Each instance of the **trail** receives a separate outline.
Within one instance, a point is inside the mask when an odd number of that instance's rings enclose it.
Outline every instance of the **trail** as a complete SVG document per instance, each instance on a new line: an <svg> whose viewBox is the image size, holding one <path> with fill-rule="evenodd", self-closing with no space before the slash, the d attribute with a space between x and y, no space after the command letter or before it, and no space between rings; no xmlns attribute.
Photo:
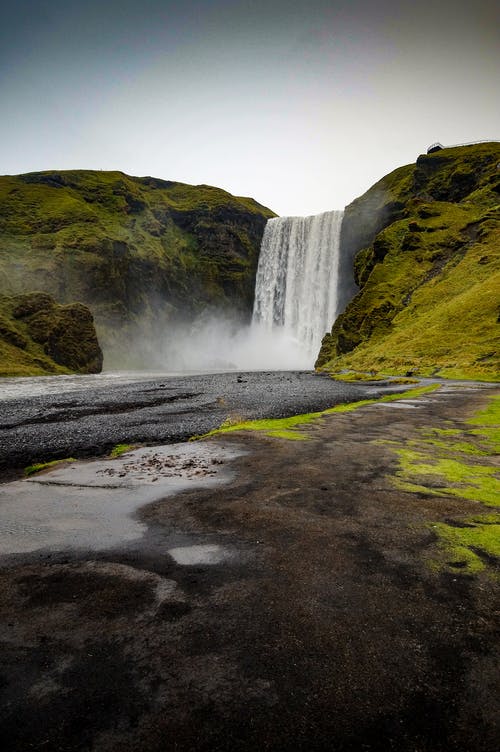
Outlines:
<svg viewBox="0 0 500 752"><path fill-rule="evenodd" d="M392 483L397 466L394 446L417 439L424 428L457 429L497 391L488 385L449 385L413 401L366 405L354 412L331 415L307 428L308 441L290 441L245 433L214 437L209 443L212 452L236 452L223 466L233 474L220 484L183 490L175 496L160 497L135 512L143 534L104 550L76 549L25 552L3 559L0 573L2 677L0 692L0 739L5 752L24 750L175 752L253 752L257 750L404 752L497 752L499 694L496 682L498 582L486 571L470 576L457 569L437 571L428 566L438 547L431 524L485 511L476 501L401 491Z"/></svg>

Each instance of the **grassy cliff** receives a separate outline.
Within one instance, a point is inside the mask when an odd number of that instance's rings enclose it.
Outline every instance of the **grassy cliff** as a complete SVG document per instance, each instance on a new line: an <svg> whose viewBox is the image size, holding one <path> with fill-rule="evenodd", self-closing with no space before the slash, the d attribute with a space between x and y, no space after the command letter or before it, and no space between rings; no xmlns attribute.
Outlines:
<svg viewBox="0 0 500 752"><path fill-rule="evenodd" d="M98 343L91 312L87 307L79 303L59 305L46 293L30 293L13 296L0 296L0 376L19 376L75 373L99 373L102 366L102 352Z"/></svg>
<svg viewBox="0 0 500 752"><path fill-rule="evenodd" d="M416 164L400 168L385 177L347 208L342 231L343 256L354 264L355 280L360 289L323 341L316 367L335 371L346 369L384 373L411 372L422 375L438 374L451 377L496 379L499 375L500 231L500 143L488 143L447 149L418 157Z"/></svg>
<svg viewBox="0 0 500 752"><path fill-rule="evenodd" d="M122 172L78 171L46 172L0 177L0 293L8 296L40 289L62 302L79 301L91 307L100 339L108 359L118 361L130 348L129 333L142 329L147 337L154 327L164 327L177 318L192 318L206 308L229 309L244 318L251 310L260 242L266 221L274 213L249 198L238 198L222 190L208 186L193 186L151 178L129 177Z"/></svg>

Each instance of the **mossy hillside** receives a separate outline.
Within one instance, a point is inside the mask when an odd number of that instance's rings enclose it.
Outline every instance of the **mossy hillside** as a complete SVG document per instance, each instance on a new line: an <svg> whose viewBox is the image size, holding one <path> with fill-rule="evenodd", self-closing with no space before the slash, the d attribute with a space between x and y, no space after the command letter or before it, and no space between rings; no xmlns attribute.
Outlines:
<svg viewBox="0 0 500 752"><path fill-rule="evenodd" d="M80 300L92 308L104 346L127 349L130 327L139 321L151 326L157 321L160 327L177 316L193 317L206 308L230 308L245 317L251 310L260 242L266 221L273 213L250 198L239 198L211 186L193 186L150 178L133 178L121 172L75 171L34 173L0 178L0 291L10 295L37 289L49 293L62 302Z"/></svg>
<svg viewBox="0 0 500 752"><path fill-rule="evenodd" d="M492 143L446 150L418 158L416 165L394 171L353 204L364 231L358 230L351 251L356 251L355 274L360 290L334 325L331 333L325 337L317 363L318 367L335 370L348 369L373 372L377 374L412 371L420 375L438 374L453 377L496 379L499 373L498 292L500 285L500 235L499 231L500 145ZM362 210L375 209L375 217L363 224ZM377 221L385 226L378 230Z"/></svg>
<svg viewBox="0 0 500 752"><path fill-rule="evenodd" d="M437 547L430 555L429 561L432 568L438 570L460 571L467 574L473 574L487 569L492 572L500 557L500 480L496 458L500 449L500 395L492 397L486 409L480 411L459 428L442 429L438 428L422 429L418 439L408 441L403 445L393 445L398 458L398 468L394 481L395 485L403 491L421 495L456 499L456 513L444 521L438 520L430 524L430 528L437 537ZM478 512L471 515L470 504L478 505Z"/></svg>
<svg viewBox="0 0 500 752"><path fill-rule="evenodd" d="M30 293L16 296L0 296L0 376L16 377L20 376L71 373L98 373L102 367L102 352L98 343L91 311L80 303L63 305L59 305L47 293Z"/></svg>

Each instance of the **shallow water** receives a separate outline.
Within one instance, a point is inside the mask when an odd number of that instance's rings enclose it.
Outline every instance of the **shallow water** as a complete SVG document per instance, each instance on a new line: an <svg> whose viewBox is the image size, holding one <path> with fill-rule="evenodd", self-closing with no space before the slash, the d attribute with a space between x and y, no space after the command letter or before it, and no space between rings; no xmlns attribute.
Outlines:
<svg viewBox="0 0 500 752"><path fill-rule="evenodd" d="M138 372L117 371L98 374L80 375L66 375L8 378L0 378L0 400L17 399L35 396L65 394L89 388L131 383L136 383L175 376L180 376L180 373Z"/></svg>
<svg viewBox="0 0 500 752"><path fill-rule="evenodd" d="M115 459L68 463L28 479L0 485L0 555L27 553L42 550L104 550L136 541L144 536L148 526L137 517L138 510L147 504L189 489L212 486L230 481L232 475L227 466L227 462L241 453L232 448L201 442L186 444L176 444L138 449ZM174 536L169 544L173 547L171 554L178 563L216 563L226 557L226 553L220 546L206 545L197 546L192 539L180 540Z"/></svg>
<svg viewBox="0 0 500 752"><path fill-rule="evenodd" d="M231 557L231 553L227 548L217 544L195 544L187 546L177 547L168 550L168 554L180 565L188 566L204 564L207 565L220 563Z"/></svg>

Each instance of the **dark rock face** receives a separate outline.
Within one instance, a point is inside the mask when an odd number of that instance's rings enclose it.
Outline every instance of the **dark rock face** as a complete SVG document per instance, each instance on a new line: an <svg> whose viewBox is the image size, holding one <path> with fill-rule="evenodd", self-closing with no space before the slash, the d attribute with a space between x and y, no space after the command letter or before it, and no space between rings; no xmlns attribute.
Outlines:
<svg viewBox="0 0 500 752"><path fill-rule="evenodd" d="M404 216L405 212L405 205L403 200L392 200L391 191L392 185L387 185L381 180L369 192L346 207L342 225L340 246L341 250L339 270L339 275L343 282L339 298L339 310L343 311L348 303L352 300L358 289L360 281L353 272L356 255L363 249L370 247L378 234L383 228ZM409 171L408 166L396 171L402 180Z"/></svg>
<svg viewBox="0 0 500 752"><path fill-rule="evenodd" d="M16 375L28 375L32 373L55 373L59 372L98 373L102 370L103 356L98 341L92 315L89 309L81 303L58 305L51 296L45 293L35 292L0 299L2 314L0 318L0 373ZM16 349L22 351L22 358L17 357Z"/></svg>
<svg viewBox="0 0 500 752"><path fill-rule="evenodd" d="M49 330L44 349L48 356L58 363L80 373L99 373L102 369L103 356L95 331L92 314L87 307L79 303L75 303L59 307L53 326Z"/></svg>

